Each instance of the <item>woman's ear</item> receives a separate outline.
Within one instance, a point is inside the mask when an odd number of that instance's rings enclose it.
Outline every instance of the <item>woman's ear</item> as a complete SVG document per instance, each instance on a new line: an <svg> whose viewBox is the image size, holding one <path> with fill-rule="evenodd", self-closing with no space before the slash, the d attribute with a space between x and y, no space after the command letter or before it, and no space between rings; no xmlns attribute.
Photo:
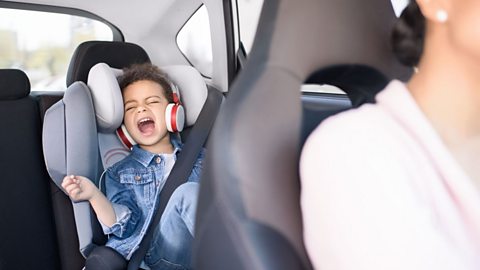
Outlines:
<svg viewBox="0 0 480 270"><path fill-rule="evenodd" d="M416 0L417 3L424 17L429 21L439 23L444 23L448 20L448 16L451 9L451 0Z"/></svg>

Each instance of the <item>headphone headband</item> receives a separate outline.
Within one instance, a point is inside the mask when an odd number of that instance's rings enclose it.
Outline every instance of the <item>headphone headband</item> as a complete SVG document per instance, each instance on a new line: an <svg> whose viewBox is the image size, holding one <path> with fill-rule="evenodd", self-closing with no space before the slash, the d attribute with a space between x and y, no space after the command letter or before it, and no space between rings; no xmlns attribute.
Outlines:
<svg viewBox="0 0 480 270"><path fill-rule="evenodd" d="M176 104L181 104L180 100L177 94L178 93L173 93L173 102Z"/></svg>
<svg viewBox="0 0 480 270"><path fill-rule="evenodd" d="M180 97L180 93L177 85L171 81L169 81L172 92L173 98L173 102L176 104L181 104Z"/></svg>

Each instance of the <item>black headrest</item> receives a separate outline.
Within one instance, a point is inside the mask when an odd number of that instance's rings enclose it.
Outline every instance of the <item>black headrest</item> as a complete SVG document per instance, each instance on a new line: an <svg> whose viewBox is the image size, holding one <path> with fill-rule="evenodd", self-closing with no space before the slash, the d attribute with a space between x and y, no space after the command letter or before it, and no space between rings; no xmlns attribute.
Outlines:
<svg viewBox="0 0 480 270"><path fill-rule="evenodd" d="M0 100L13 100L22 98L27 96L30 92L30 82L27 76L23 71L15 69L0 69Z"/></svg>
<svg viewBox="0 0 480 270"><path fill-rule="evenodd" d="M149 56L143 48L135 44L123 42L97 41L87 41L78 46L73 55L68 69L67 78L67 87L76 81L80 81L87 82L88 74L91 67L98 63L102 62L107 64L111 67L121 69L129 66L135 63L141 63L150 62Z"/></svg>

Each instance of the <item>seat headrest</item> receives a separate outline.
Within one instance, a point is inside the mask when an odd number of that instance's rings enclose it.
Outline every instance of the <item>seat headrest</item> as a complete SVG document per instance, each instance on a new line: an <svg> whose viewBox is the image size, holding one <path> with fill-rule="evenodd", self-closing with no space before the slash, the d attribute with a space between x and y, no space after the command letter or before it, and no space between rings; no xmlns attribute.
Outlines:
<svg viewBox="0 0 480 270"><path fill-rule="evenodd" d="M99 41L87 41L78 46L73 55L67 73L67 86L69 86L76 81L82 81L86 84L89 71L95 64L103 62L107 64L111 67L121 69L129 66L135 63L141 63L150 62L150 58L144 49L135 44L123 42Z"/></svg>
<svg viewBox="0 0 480 270"><path fill-rule="evenodd" d="M122 94L117 79L123 72L118 69L112 68L108 65L104 63L99 63L92 67L88 75L88 79L87 84L91 90L96 116L98 129L103 132L113 132L120 126L123 120L123 111L124 113ZM177 65L173 66L160 67L168 75L170 79L178 88L180 93L181 101L185 109L186 127L193 125L196 121L201 110L206 100L208 92L206 84L200 73L194 68L190 66Z"/></svg>
<svg viewBox="0 0 480 270"><path fill-rule="evenodd" d="M26 97L30 92L30 82L27 76L23 71L15 69L0 69L0 100L11 100L20 99Z"/></svg>

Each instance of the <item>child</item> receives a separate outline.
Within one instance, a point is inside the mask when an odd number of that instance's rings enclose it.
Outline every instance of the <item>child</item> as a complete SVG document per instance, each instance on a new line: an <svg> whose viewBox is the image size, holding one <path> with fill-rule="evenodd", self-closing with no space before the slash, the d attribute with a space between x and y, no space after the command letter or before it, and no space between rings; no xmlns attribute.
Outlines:
<svg viewBox="0 0 480 270"><path fill-rule="evenodd" d="M128 260L139 245L153 216L157 198L176 160L176 155L182 146L167 130L165 119L165 111L168 104L173 102L172 90L166 75L155 66L148 64L132 65L125 70L119 81L124 103L124 125L132 137L138 144L134 146L129 156L107 169L105 180L106 188L106 196L87 178L80 176L65 176L62 185L72 200L77 201L88 200L97 215L105 234L110 235L106 246L113 248ZM191 246L193 235L198 186L203 156L202 150L187 182L178 187L172 195L162 216L144 260L151 269L182 269L191 267Z"/></svg>

